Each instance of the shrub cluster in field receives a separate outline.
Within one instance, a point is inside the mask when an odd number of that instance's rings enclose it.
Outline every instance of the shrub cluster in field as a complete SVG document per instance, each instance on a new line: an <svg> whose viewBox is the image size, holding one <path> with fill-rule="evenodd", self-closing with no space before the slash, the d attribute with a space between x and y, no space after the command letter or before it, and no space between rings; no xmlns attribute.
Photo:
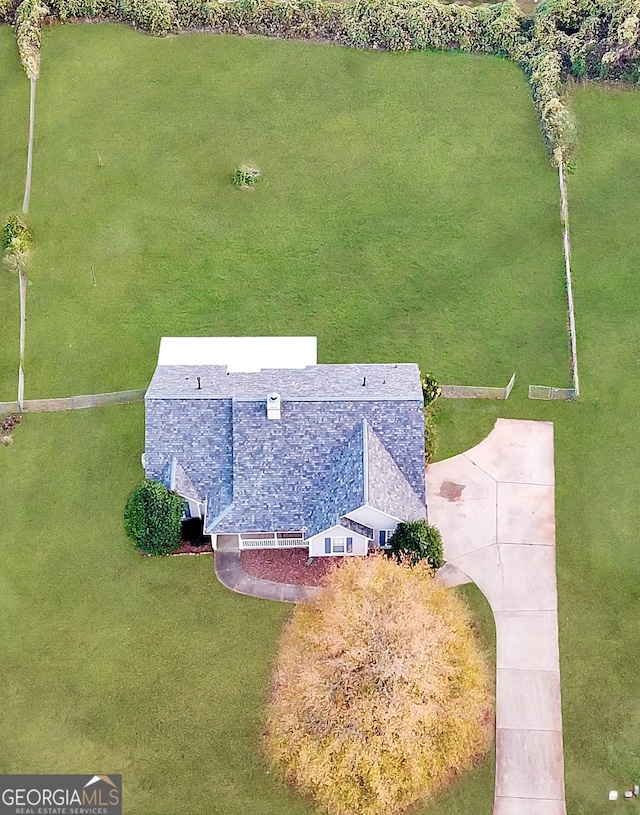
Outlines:
<svg viewBox="0 0 640 815"><path fill-rule="evenodd" d="M126 533L134 543L137 549L147 554L155 555L170 554L179 546L181 534L181 522L184 511L184 500L175 493L168 490L162 483L150 479L146 479L133 490L124 512L124 523Z"/></svg>
<svg viewBox="0 0 640 815"><path fill-rule="evenodd" d="M568 76L640 81L640 4L635 0L546 0L532 21L524 16L515 0L476 6L443 3L438 0L357 0L348 3L319 0L105 0L49 0L48 8L38 0L23 0L16 9L16 0L0 0L0 19L14 22L21 58L28 76L38 77L41 21L47 16L59 20L93 18L123 21L155 34L204 27L217 32L325 40L352 47L407 51L433 49L500 54L520 64L529 78L542 129L553 160L571 162L575 147L575 125L563 98L562 86Z"/></svg>
<svg viewBox="0 0 640 815"><path fill-rule="evenodd" d="M13 442L13 438L12 433L15 427L19 426L21 424L22 418L20 414L12 413L5 417L0 423L0 442L4 446L10 446Z"/></svg>
<svg viewBox="0 0 640 815"><path fill-rule="evenodd" d="M267 754L278 772L304 794L309 795L334 815L391 815L436 792L486 752L490 741L491 705L487 667L471 629L467 608L454 592L438 585L427 568L403 566L382 556L348 560L330 574L324 593L312 604L298 604L282 636L274 672L265 734Z"/></svg>
<svg viewBox="0 0 640 815"><path fill-rule="evenodd" d="M26 271L30 261L32 245L32 236L28 225L22 215L12 214L6 220L2 229L2 244L4 265L9 271L20 272Z"/></svg>
<svg viewBox="0 0 640 815"><path fill-rule="evenodd" d="M234 172L233 181L234 185L244 188L250 188L255 186L261 175L260 169L246 165L239 165Z"/></svg>

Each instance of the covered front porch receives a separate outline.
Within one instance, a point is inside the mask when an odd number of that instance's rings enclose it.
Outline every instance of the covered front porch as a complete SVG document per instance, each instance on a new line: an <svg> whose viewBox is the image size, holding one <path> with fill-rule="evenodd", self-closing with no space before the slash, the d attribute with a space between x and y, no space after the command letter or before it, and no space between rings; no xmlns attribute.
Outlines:
<svg viewBox="0 0 640 815"><path fill-rule="evenodd" d="M234 534L211 534L212 549L222 551L234 551L264 549L282 549L301 548L308 549L308 543L304 538L304 532L275 532L265 533L261 532Z"/></svg>

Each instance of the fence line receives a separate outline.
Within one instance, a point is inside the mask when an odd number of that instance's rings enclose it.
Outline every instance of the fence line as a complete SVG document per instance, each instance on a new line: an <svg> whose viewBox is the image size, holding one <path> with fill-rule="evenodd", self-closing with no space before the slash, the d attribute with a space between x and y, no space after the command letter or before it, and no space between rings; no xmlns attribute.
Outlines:
<svg viewBox="0 0 640 815"><path fill-rule="evenodd" d="M562 159L560 159L558 168L561 199L561 218L563 229L563 247L564 251L568 317L570 341L570 359L571 373L575 397L579 397L579 384L575 317L570 259L570 246L568 200L565 174Z"/></svg>
<svg viewBox="0 0 640 815"><path fill-rule="evenodd" d="M20 322L19 351L18 393L17 400L21 410L24 402L24 366L25 344L26 320L26 302L27 280L23 268L19 273Z"/></svg>
<svg viewBox="0 0 640 815"><path fill-rule="evenodd" d="M528 395L530 399L557 400L571 400L575 399L577 395L575 389L571 388L556 388L548 386L530 385Z"/></svg>
<svg viewBox="0 0 640 815"><path fill-rule="evenodd" d="M29 126L28 154L27 161L27 166L25 184L25 189L22 208L23 213L27 214L29 208L31 184L33 157L34 123L35 115L35 102L36 82L35 78L30 78L30 103Z"/></svg>
<svg viewBox="0 0 640 815"><path fill-rule="evenodd" d="M0 414L14 412L48 412L63 411L113 405L129 404L143 401L146 389L90 395L85 395L48 399L24 400L21 406L19 402L0 402Z"/></svg>
<svg viewBox="0 0 640 815"><path fill-rule="evenodd" d="M513 388L516 374L514 372L506 387L502 388L497 387L475 386L445 385L441 385L441 398L447 398L472 399L476 398L495 399L507 399Z"/></svg>
<svg viewBox="0 0 640 815"><path fill-rule="evenodd" d="M568 207L568 199L564 169L562 159L559 160L558 170L561 204L561 221L563 232L563 248L565 268L565 278L567 302L567 314L569 334L570 364L570 372L573 388L556 388L549 386L529 385L529 398L534 399L565 400L573 400L579 397L579 384L575 317L570 259L571 258Z"/></svg>

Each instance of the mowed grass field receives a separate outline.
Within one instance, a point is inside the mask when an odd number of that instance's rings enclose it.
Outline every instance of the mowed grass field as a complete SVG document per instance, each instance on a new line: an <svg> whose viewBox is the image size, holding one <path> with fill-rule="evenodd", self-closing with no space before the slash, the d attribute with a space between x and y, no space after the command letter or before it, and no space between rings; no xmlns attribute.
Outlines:
<svg viewBox="0 0 640 815"><path fill-rule="evenodd" d="M577 171L569 177L570 218L582 396L578 404L546 404L515 400L506 404L440 403L440 455L445 456L466 449L489 431L497 415L551 420L555 423L556 475L557 558L567 804L568 812L595 815L626 810L628 803L606 801L608 789L626 789L640 778L640 689L637 654L640 650L640 563L638 533L640 526L640 382L637 374L640 337L638 318L640 237L636 225L640 216L640 145L636 137L640 129L640 93L585 86L572 90L572 104L578 121L581 145Z"/></svg>
<svg viewBox="0 0 640 815"><path fill-rule="evenodd" d="M504 385L515 369L522 382L568 384L556 179L547 161L524 75L507 61L454 54L383 54L301 43L193 35L163 39L142 36L122 26L72 26L45 29L38 92L31 212L38 248L30 277L26 363L26 396L41 397L142 387L150 380L161 335L317 334L321 361L416 361L448 382ZM242 161L259 165L264 181L250 194L231 186L232 171ZM11 377L0 393L15 389ZM21 150L27 131L18 131Z"/></svg>
<svg viewBox="0 0 640 815"><path fill-rule="evenodd" d="M640 96L587 88L573 94L583 150L569 188L583 398L576 404L535 403L523 398L527 380L566 384L566 346L555 174L548 168L524 81L507 63L449 55L362 54L299 44L193 37L156 41L116 27L75 27L45 32L43 76L38 87L38 122L32 213L39 246L29 288L28 393L33 396L144 385L153 367L158 338L168 333L315 333L325 361L414 359L448 379L502 382L516 367L522 384L507 403L441 402L438 425L441 457L461 451L485 436L497 416L554 420L556 437L558 571L567 800L569 812L603 813L625 808L605 801L608 788L622 789L640 776L639 571L638 553L640 437L637 376L637 190L640 183ZM312 809L267 775L257 748L269 668L287 608L231 595L216 583L209 558L142 559L133 554L120 528L125 497L139 476L144 421L141 405L55 415L27 416L11 448L0 449L0 623L1 641L0 772L124 772L127 810L135 815L311 813ZM423 814L462 815L492 811L492 757ZM0 135L12 158L1 169L6 210L20 206L27 118L15 111L23 131ZM7 81L0 93L21 109L27 98L10 37L0 30ZM265 172L263 187L245 196L228 185L234 164L253 159ZM6 332L16 286L3 277L0 330ZM470 592L484 635L491 641L491 625L486 603ZM151 183L131 157L137 148L141 163L165 165ZM181 151L192 143L203 157L197 173ZM214 83L204 103L192 101L204 83ZM233 96L240 80L261 92ZM316 140L298 123L304 117L316 123ZM419 154L424 163L408 172L403 161ZM87 262L91 250L98 284L93 288ZM320 92L331 80L336 107ZM415 265L390 262L404 251ZM217 133L216 143L200 144L210 129ZM183 115L189 103L195 137ZM521 364L512 366L510 337ZM299 105L302 88L314 105ZM81 148L88 128L96 140ZM379 295L367 301L367 281ZM236 130L223 129L234 113ZM3 390L15 392L9 373ZM341 254L343 266L326 262Z"/></svg>

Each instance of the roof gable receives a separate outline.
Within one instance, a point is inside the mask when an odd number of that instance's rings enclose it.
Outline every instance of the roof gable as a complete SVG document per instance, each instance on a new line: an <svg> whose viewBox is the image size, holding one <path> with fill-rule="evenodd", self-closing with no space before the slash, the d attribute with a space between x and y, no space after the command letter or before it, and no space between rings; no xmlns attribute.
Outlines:
<svg viewBox="0 0 640 815"><path fill-rule="evenodd" d="M337 456L332 467L317 494L315 503L308 522L307 538L340 522L341 517L365 503L364 429L367 421L363 419Z"/></svg>
<svg viewBox="0 0 640 815"><path fill-rule="evenodd" d="M170 465L169 488L183 497L201 502L203 499L180 462L179 463L175 455L171 460Z"/></svg>
<svg viewBox="0 0 640 815"><path fill-rule="evenodd" d="M413 489L389 452L368 423L364 419L365 457L366 478L365 483L365 503L391 516L407 521L426 517L426 506Z"/></svg>

